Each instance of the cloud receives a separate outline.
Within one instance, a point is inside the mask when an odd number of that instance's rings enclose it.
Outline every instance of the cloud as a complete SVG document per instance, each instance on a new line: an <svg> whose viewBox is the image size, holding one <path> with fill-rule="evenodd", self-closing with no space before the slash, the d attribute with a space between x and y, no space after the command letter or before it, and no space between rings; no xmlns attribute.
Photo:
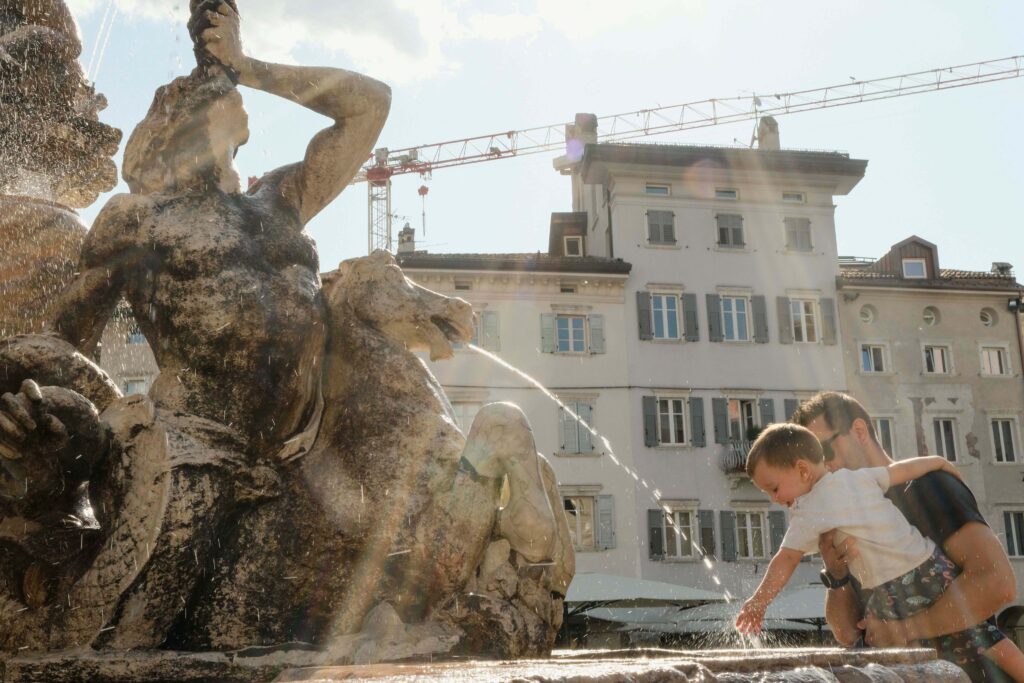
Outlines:
<svg viewBox="0 0 1024 683"><path fill-rule="evenodd" d="M544 31L552 31L571 39L592 37L649 21L663 21L666 16L692 12L699 0L655 0L622 4L620 0L534 0L526 11L516 4L476 2L464 0L298 0L247 0L242 4L243 34L248 50L263 59L294 63L297 50L312 48L346 56L357 69L394 84L425 80L456 71L459 66L449 55L458 43L488 41L533 40ZM125 15L154 21L185 22L188 0L66 0L77 17L105 11L110 1Z"/></svg>

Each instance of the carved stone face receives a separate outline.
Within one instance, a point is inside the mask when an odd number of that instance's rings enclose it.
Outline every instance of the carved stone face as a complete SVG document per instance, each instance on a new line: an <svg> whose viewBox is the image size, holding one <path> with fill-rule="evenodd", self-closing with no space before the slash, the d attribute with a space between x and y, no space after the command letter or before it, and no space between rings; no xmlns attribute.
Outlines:
<svg viewBox="0 0 1024 683"><path fill-rule="evenodd" d="M123 174L132 192L141 194L183 192L203 185L217 187L226 192L240 191L240 180L233 164L235 153L248 139L248 120L240 94L228 78L219 72L209 77L197 71L188 77L180 78L158 90L147 117L133 131L125 150Z"/></svg>

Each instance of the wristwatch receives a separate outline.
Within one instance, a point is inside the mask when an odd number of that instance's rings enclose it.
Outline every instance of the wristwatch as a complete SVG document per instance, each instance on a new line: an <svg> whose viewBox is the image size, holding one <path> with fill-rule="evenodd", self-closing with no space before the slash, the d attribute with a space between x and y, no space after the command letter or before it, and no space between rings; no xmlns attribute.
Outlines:
<svg viewBox="0 0 1024 683"><path fill-rule="evenodd" d="M836 578L829 573L827 569L822 569L820 573L820 579L822 584L829 589L838 589L843 587L849 583L851 579L851 575L849 573L842 578Z"/></svg>

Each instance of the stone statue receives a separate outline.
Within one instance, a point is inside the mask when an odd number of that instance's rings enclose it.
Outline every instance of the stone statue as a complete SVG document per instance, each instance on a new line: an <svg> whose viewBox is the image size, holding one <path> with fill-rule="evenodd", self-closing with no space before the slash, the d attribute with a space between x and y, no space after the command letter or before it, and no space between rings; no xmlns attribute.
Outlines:
<svg viewBox="0 0 1024 683"><path fill-rule="evenodd" d="M116 182L116 169L111 158L117 151L121 132L99 122L98 113L107 103L85 79L78 60L82 48L75 22L62 0L0 0L0 207L0 337L43 330L56 295L71 281L86 228L73 209L90 205L100 192L112 189Z"/></svg>
<svg viewBox="0 0 1024 683"><path fill-rule="evenodd" d="M390 93L385 85L345 70L264 64L242 53L238 15L231 2L208 1L191 8L198 69L158 90L152 107L127 144L123 173L132 193L113 197L99 215L82 251L79 273L61 299L54 327L65 338L25 334L0 344L0 555L0 650L37 651L86 646L108 650L228 649L298 640L314 643L324 656L346 661L406 624L444 637L410 646L409 653L473 652L509 656L547 653L561 620L561 602L574 570L574 556L551 468L537 452L523 413L504 403L483 408L466 438L455 426L451 406L414 349L445 359L473 331L469 305L414 286L385 252L347 262L320 280L316 248L302 226L342 190L368 155L387 114ZM271 171L242 194L231 158L249 134L235 81L293 100L335 120L311 141L302 162ZM127 298L162 370L149 397L123 397L87 357L120 296Z"/></svg>

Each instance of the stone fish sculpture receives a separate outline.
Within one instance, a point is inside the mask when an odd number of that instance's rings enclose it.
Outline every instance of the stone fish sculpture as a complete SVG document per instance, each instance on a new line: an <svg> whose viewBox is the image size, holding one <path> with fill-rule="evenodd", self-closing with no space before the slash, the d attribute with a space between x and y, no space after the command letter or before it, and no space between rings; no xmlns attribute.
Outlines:
<svg viewBox="0 0 1024 683"><path fill-rule="evenodd" d="M0 343L0 480L0 579L0 648L8 652L57 650L85 646L103 649L233 649L302 639L342 662L363 646L388 604L405 623L434 625L448 636L436 650L512 656L547 653L552 644L575 560L550 467L537 453L529 427L518 408L500 404L482 410L466 439L455 426L446 397L412 349L425 348L434 358L451 356L451 341L467 341L472 328L469 305L413 286L386 253L348 262L319 280L315 247L301 227L342 190L368 155L388 113L389 91L375 80L337 69L282 66L255 61L242 53L237 11L225 1L192 6L198 69L158 91L150 112L129 139L123 171L132 194L115 196L102 210L83 248L79 272L59 303L55 327L63 338L27 334ZM335 121L311 141L303 161L268 173L243 195L230 159L249 134L235 81L295 100ZM123 397L86 357L120 296L125 295L162 368L149 397ZM392 429L395 416L412 427L407 433Z"/></svg>
<svg viewBox="0 0 1024 683"><path fill-rule="evenodd" d="M86 80L78 60L82 48L76 23L62 0L0 0L0 337L42 330L58 293L71 281L86 227L73 209L92 205L99 193L112 189L116 182L116 168L111 158L117 151L121 132L98 121L98 114L107 103Z"/></svg>

